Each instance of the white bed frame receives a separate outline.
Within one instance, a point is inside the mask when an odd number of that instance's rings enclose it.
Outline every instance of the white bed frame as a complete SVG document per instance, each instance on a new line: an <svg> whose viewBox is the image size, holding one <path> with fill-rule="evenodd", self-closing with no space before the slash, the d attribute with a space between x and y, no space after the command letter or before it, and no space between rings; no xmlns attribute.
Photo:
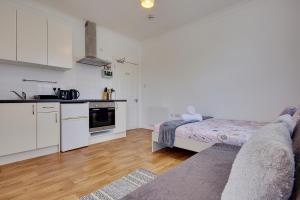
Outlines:
<svg viewBox="0 0 300 200"><path fill-rule="evenodd" d="M185 139L178 137L175 136L174 148L175 147L176 147L192 151L196 152L200 152L210 147L215 144L203 143L205 142L200 142L190 139ZM155 132L152 132L152 152L155 152L159 150L167 147L162 145L158 143L158 138L159 134Z"/></svg>

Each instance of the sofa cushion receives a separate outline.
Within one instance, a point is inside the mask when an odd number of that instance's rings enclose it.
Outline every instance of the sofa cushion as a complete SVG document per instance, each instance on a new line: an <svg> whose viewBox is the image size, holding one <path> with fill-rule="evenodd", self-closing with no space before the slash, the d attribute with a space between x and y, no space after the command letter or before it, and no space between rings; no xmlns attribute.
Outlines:
<svg viewBox="0 0 300 200"><path fill-rule="evenodd" d="M221 194L227 181L231 167L239 148L234 146L219 144L221 145L215 145L197 154L181 164L164 174L160 176L155 180L148 184L143 186L125 197L121 200L196 200L220 200Z"/></svg>
<svg viewBox="0 0 300 200"><path fill-rule="evenodd" d="M300 122L298 122L294 130L292 137L292 143L293 151L295 156L295 160L296 162L300 162Z"/></svg>
<svg viewBox="0 0 300 200"><path fill-rule="evenodd" d="M289 131L285 123L270 123L262 128L242 147L235 160L232 168L230 176L222 195L222 200L241 200L239 199L248 200L274 200L278 199L283 200L287 200L291 195L293 186L295 166L294 157L292 149L292 142Z"/></svg>
<svg viewBox="0 0 300 200"><path fill-rule="evenodd" d="M295 157L295 176L294 187L292 195L291 200L300 200L300 122L298 122L294 130L293 137L292 136L293 143L292 141L293 150Z"/></svg>

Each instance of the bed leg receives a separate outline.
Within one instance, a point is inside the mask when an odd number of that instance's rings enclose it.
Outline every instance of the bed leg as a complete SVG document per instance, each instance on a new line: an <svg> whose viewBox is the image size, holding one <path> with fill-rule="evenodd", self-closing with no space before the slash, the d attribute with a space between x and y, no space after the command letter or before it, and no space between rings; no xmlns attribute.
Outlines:
<svg viewBox="0 0 300 200"><path fill-rule="evenodd" d="M158 143L154 141L152 141L152 152L155 152L160 150L167 147L164 147L166 146L161 145Z"/></svg>

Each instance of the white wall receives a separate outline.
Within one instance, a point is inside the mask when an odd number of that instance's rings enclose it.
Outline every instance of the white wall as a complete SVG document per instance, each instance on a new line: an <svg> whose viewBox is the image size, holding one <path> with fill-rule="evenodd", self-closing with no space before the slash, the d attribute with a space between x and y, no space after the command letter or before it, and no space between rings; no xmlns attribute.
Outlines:
<svg viewBox="0 0 300 200"><path fill-rule="evenodd" d="M300 26L299 22L300 16L300 5L299 0L255 0L214 14L194 23L185 26L156 38L145 41L143 45L142 74L143 88L142 92L143 102L143 125L146 127L162 119L166 119L169 114L182 113L187 105L195 105L199 112L221 118L243 119L264 121L271 120L287 105L300 105Z"/></svg>
<svg viewBox="0 0 300 200"><path fill-rule="evenodd" d="M102 68L84 65L75 63L76 61L84 57L85 53L84 31L84 20L74 18L61 13L47 7L40 5L35 2L28 0L24 1L16 0L12 2L18 6L28 6L40 11L45 15L51 18L58 18L65 23L73 28L73 69L66 72L42 69L34 67L15 66L15 65L0 64L0 99L12 99L16 98L13 94L9 93L10 90L25 91L30 96L38 94L46 94L52 91L52 87L59 87L67 89L74 88L79 89L81 93L81 98L97 98L99 99L104 87L114 87L118 89L117 81L110 79L105 79L101 77L101 72ZM135 62L140 63L141 51L141 44L137 41L99 26L97 30L98 38L98 53L100 57L113 61L117 58L125 57ZM43 80L58 81L58 84L48 84L26 83L22 82L22 78ZM117 71L116 65L114 65L115 71Z"/></svg>

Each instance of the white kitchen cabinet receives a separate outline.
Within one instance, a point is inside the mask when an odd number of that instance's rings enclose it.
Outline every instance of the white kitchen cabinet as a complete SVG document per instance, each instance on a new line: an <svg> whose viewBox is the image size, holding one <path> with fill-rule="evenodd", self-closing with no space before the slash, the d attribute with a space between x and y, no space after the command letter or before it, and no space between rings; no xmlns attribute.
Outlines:
<svg viewBox="0 0 300 200"><path fill-rule="evenodd" d="M32 150L36 149L36 104L32 103L21 103L17 104L0 104L0 125L1 129L0 134L0 156Z"/></svg>
<svg viewBox="0 0 300 200"><path fill-rule="evenodd" d="M24 8L17 10L17 61L38 64L43 65L47 65L47 18L38 14L36 10Z"/></svg>
<svg viewBox="0 0 300 200"><path fill-rule="evenodd" d="M37 106L37 148L45 148L47 147L59 145L60 141L60 107L59 103L38 103Z"/></svg>
<svg viewBox="0 0 300 200"><path fill-rule="evenodd" d="M72 29L61 22L49 19L48 20L48 65L51 66L59 67L68 69L72 68L73 63L72 52Z"/></svg>
<svg viewBox="0 0 300 200"><path fill-rule="evenodd" d="M66 25L62 22L47 17L39 10L23 6L14 7L14 4L0 1L0 62L3 63L33 66L44 66L48 68L68 70L72 68L73 63L72 46L73 41L72 38L72 27Z"/></svg>
<svg viewBox="0 0 300 200"><path fill-rule="evenodd" d="M127 103L125 102L115 102L116 108L115 113L115 117L116 127L113 132L116 133L122 133L126 132L126 124L127 116L126 111Z"/></svg>
<svg viewBox="0 0 300 200"><path fill-rule="evenodd" d="M82 147L88 146L89 134L89 104L87 103L75 103L71 104L62 104L61 107L61 151L63 152Z"/></svg>
<svg viewBox="0 0 300 200"><path fill-rule="evenodd" d="M0 55L0 59L16 61L16 13L16 8L1 1L0 6Z"/></svg>

